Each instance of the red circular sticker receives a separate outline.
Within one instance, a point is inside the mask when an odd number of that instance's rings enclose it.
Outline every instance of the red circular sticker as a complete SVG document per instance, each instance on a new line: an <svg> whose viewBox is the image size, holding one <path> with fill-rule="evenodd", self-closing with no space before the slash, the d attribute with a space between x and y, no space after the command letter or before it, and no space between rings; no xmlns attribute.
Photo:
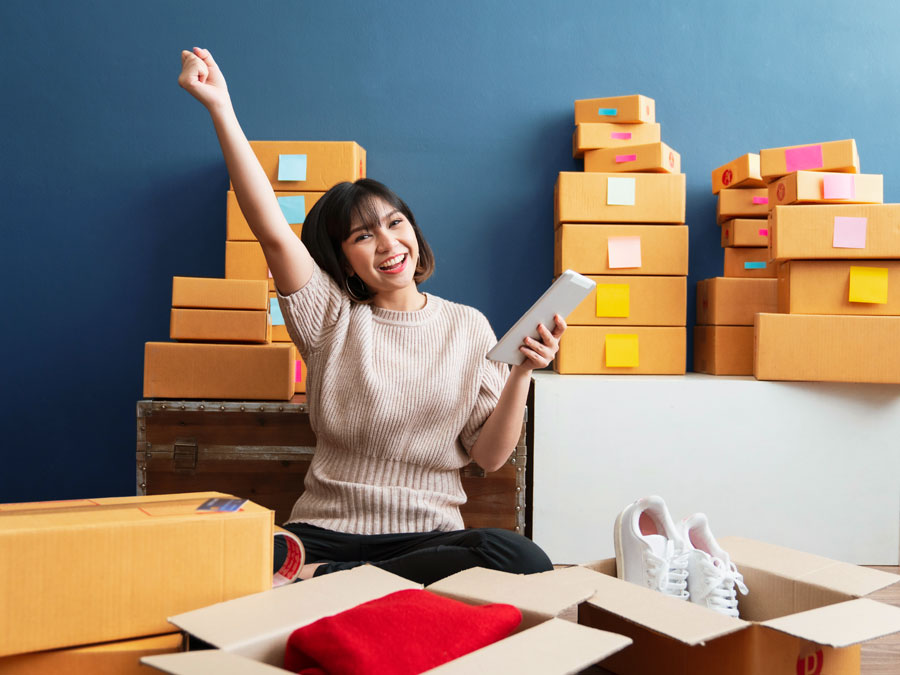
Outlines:
<svg viewBox="0 0 900 675"><path fill-rule="evenodd" d="M785 183L780 183L777 187L776 193L778 201L782 201L785 196Z"/></svg>
<svg viewBox="0 0 900 675"><path fill-rule="evenodd" d="M723 172L721 181L724 186L729 186L733 179L733 172L729 169L727 169Z"/></svg>

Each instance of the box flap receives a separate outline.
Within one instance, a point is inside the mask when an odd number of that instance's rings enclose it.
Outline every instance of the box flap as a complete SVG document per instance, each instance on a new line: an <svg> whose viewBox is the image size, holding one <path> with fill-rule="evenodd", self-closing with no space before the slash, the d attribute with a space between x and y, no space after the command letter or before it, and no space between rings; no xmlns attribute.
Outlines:
<svg viewBox="0 0 900 675"><path fill-rule="evenodd" d="M503 672L521 675L559 675L578 672L631 644L631 638L609 632L598 630L560 619L551 619L532 628L518 633L490 646L477 650L426 672L442 675Z"/></svg>
<svg viewBox="0 0 900 675"><path fill-rule="evenodd" d="M824 645L840 648L864 642L900 631L900 607L893 606L863 598L839 603L762 622L760 625Z"/></svg>
<svg viewBox="0 0 900 675"><path fill-rule="evenodd" d="M217 650L201 650L197 651L144 657L140 659L141 663L173 675L208 675L212 673L219 675L284 675L286 671L280 668L237 655Z"/></svg>

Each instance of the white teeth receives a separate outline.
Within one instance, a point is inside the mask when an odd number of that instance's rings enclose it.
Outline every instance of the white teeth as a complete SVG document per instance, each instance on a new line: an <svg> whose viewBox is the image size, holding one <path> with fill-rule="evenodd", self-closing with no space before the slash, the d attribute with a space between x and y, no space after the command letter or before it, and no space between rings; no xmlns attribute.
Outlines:
<svg viewBox="0 0 900 675"><path fill-rule="evenodd" d="M400 254L391 258L390 258L381 264L379 268L385 269L396 265L400 263L404 258L406 254Z"/></svg>

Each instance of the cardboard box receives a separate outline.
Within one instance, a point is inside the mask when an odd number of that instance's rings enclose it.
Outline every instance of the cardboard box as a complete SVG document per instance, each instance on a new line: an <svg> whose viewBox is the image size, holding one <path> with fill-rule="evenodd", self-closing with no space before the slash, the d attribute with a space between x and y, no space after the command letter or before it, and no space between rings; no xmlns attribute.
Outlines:
<svg viewBox="0 0 900 675"><path fill-rule="evenodd" d="M173 280L172 307L180 308L254 310L267 310L267 284L261 280L246 280L190 277L181 277L175 276Z"/></svg>
<svg viewBox="0 0 900 675"><path fill-rule="evenodd" d="M769 200L770 205L849 203L883 203L883 176L878 174L852 174L811 171L796 171L776 180L768 186Z"/></svg>
<svg viewBox="0 0 900 675"><path fill-rule="evenodd" d="M274 291L274 283L261 246L257 241L226 241L225 256L225 278L230 279L259 280L267 281L267 291Z"/></svg>
<svg viewBox="0 0 900 675"><path fill-rule="evenodd" d="M575 100L575 123L655 123L655 103L654 99L641 95L622 96Z"/></svg>
<svg viewBox="0 0 900 675"><path fill-rule="evenodd" d="M900 259L900 204L885 204L881 205L843 205L775 206L769 214L769 254L771 260L808 259Z"/></svg>
<svg viewBox="0 0 900 675"><path fill-rule="evenodd" d="M554 274L558 275L568 268L585 275L598 274L670 276L686 276L688 272L688 226L564 224L555 232L554 265ZM641 261L640 267L620 268L610 268L609 263L610 239L614 246L623 241L620 237L639 237Z"/></svg>
<svg viewBox="0 0 900 675"><path fill-rule="evenodd" d="M181 632L153 637L37 652L0 657L0 672L4 675L87 675L149 675L154 671L140 663L141 657L180 652L182 648L183 638Z"/></svg>
<svg viewBox="0 0 900 675"><path fill-rule="evenodd" d="M753 340L754 330L753 326L696 325L694 329L694 359L693 363L695 372L717 375L748 376L753 374Z"/></svg>
<svg viewBox="0 0 900 675"><path fill-rule="evenodd" d="M755 247L747 247L741 248L729 247L724 249L724 271L723 276L728 277L761 278L777 278L777 265L769 260L769 248Z"/></svg>
<svg viewBox="0 0 900 675"><path fill-rule="evenodd" d="M766 186L766 182L762 178L760 174L760 156L755 153L748 153L713 170L711 174L712 193L717 194L724 188L732 189L737 188L761 188Z"/></svg>
<svg viewBox="0 0 900 675"><path fill-rule="evenodd" d="M755 314L762 312L778 312L778 279L765 279L718 277L699 281L697 285L697 324L753 326Z"/></svg>
<svg viewBox="0 0 900 675"><path fill-rule="evenodd" d="M301 212L304 220L312 207L325 192L277 192L275 196L279 202L292 230L299 239L301 233L303 220L299 218ZM256 241L256 238L241 210L233 190L229 190L227 194L226 209L226 239L233 241ZM298 201L302 201L300 209L297 205Z"/></svg>
<svg viewBox="0 0 900 675"><path fill-rule="evenodd" d="M589 172L640 172L663 173L681 173L681 160L680 155L666 144L661 142L647 144L631 146L625 149L619 148L612 148L592 150L584 152L584 171Z"/></svg>
<svg viewBox="0 0 900 675"><path fill-rule="evenodd" d="M754 375L761 380L820 381L900 384L900 317L886 316L841 316L761 313L757 315L755 327Z"/></svg>
<svg viewBox="0 0 900 675"><path fill-rule="evenodd" d="M768 247L768 223L766 219L755 218L750 219L738 218L721 223L721 247Z"/></svg>
<svg viewBox="0 0 900 675"><path fill-rule="evenodd" d="M591 276L598 285L566 319L567 325L633 325L656 326L686 326L686 276L646 276L624 275L620 276Z"/></svg>
<svg viewBox="0 0 900 675"><path fill-rule="evenodd" d="M778 312L794 314L815 314L900 316L900 260L864 261L789 261L779 265L778 284ZM861 268L880 270L884 271L873 279L865 274L858 276Z"/></svg>
<svg viewBox="0 0 900 675"><path fill-rule="evenodd" d="M685 175L644 173L626 175L615 173L589 172L560 172L555 187L555 223L557 227L562 223L657 223L680 224L685 222Z"/></svg>
<svg viewBox="0 0 900 675"><path fill-rule="evenodd" d="M172 618L174 624L218 649L145 658L143 662L164 672L181 675L204 675L208 673L281 673L286 640L295 629L397 591L422 587L370 565L328 575ZM507 638L428 671L452 674L510 672L540 675L558 675L577 672L630 644L629 639L556 618L560 612L592 596L594 581L575 568L530 575L515 575L475 567L432 584L427 590L470 604L503 603L516 605L524 616L518 631Z"/></svg>
<svg viewBox="0 0 900 675"><path fill-rule="evenodd" d="M145 344L143 394L145 398L225 399L248 400L289 400L294 392L294 364L290 344L278 343L254 345L149 342Z"/></svg>
<svg viewBox="0 0 900 675"><path fill-rule="evenodd" d="M568 328L561 338L559 350L554 363L554 371L563 374L632 374L683 375L686 369L686 327L602 326L575 326ZM618 363L633 363L637 360L637 365L627 365L613 366L607 365L614 356L613 349ZM628 336L615 339L615 344L607 336ZM626 360L620 360L624 349ZM625 340L624 346L619 340Z"/></svg>
<svg viewBox="0 0 900 675"><path fill-rule="evenodd" d="M226 310L173 308L171 312L170 327L170 338L174 340L189 341L240 342L257 343L271 342L272 328L268 312L259 310Z"/></svg>
<svg viewBox="0 0 900 675"><path fill-rule="evenodd" d="M198 507L211 498L229 496L218 493L190 493L182 494L0 505L0 579L3 601L0 605L0 656L171 632L168 616L271 588L272 564L273 512L248 501L235 512L197 511Z"/></svg>
<svg viewBox="0 0 900 675"><path fill-rule="evenodd" d="M345 141L250 141L251 146L275 191L282 192L326 191L336 184L345 181L352 182L366 176L366 151L355 142ZM305 179L279 180L279 175L305 176ZM299 161L293 161L289 167L287 157L304 157Z"/></svg>
<svg viewBox="0 0 900 675"><path fill-rule="evenodd" d="M718 194L717 207L717 222L721 223L734 218L766 218L769 210L769 203L768 190L764 188L730 188L720 190Z"/></svg>
<svg viewBox="0 0 900 675"><path fill-rule="evenodd" d="M661 593L615 578L615 559L588 564L588 568L603 572L596 595L579 607L579 623L629 636L634 645L604 661L601 666L623 675L662 673L674 675L797 675L845 675L860 672L860 643L900 631L900 608L861 597L898 581L894 575L743 538L723 537L718 542L731 556L751 592L738 598L741 618L729 617L692 603L676 601Z"/></svg>
<svg viewBox="0 0 900 675"><path fill-rule="evenodd" d="M602 148L628 147L634 145L659 142L661 138L660 127L658 123L627 124L605 123L579 123L576 127L573 137L573 157L577 158L582 157L585 151Z"/></svg>
<svg viewBox="0 0 900 675"><path fill-rule="evenodd" d="M762 178L768 182L785 175L799 170L853 173L860 173L860 164L855 140L850 139L820 143L765 149L760 151L760 171Z"/></svg>

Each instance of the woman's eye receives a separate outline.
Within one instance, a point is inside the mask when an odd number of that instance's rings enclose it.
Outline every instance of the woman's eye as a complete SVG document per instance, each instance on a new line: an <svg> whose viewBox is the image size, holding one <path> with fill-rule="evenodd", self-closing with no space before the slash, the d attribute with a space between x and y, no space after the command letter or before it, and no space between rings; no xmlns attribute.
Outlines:
<svg viewBox="0 0 900 675"><path fill-rule="evenodd" d="M354 239L354 243L362 241L368 237L371 236L367 233L363 233L359 235Z"/></svg>
<svg viewBox="0 0 900 675"><path fill-rule="evenodd" d="M400 224L403 221L400 219L395 219L390 222L390 226L393 227Z"/></svg>

